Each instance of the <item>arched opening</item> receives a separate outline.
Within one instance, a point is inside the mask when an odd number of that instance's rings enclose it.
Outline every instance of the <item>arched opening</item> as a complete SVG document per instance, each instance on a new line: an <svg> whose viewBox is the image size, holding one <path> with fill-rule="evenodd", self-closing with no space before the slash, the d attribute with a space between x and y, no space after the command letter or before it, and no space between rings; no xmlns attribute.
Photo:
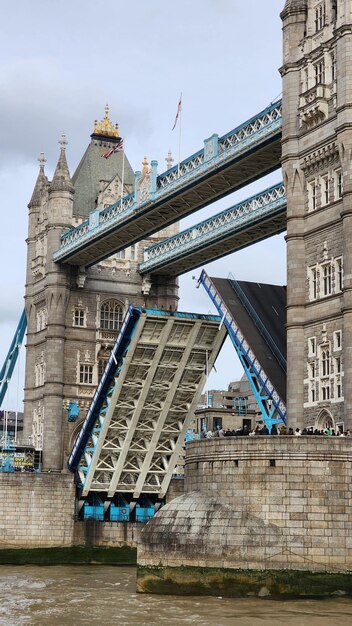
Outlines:
<svg viewBox="0 0 352 626"><path fill-rule="evenodd" d="M118 301L114 300L109 300L104 302L101 306L100 313L100 327L102 330L115 331L119 331L122 324L123 316L123 308Z"/></svg>
<svg viewBox="0 0 352 626"><path fill-rule="evenodd" d="M330 429L335 429L335 422L333 417L331 413L327 409L323 409L319 414L315 422L315 424L314 428L320 430Z"/></svg>
<svg viewBox="0 0 352 626"><path fill-rule="evenodd" d="M68 454L72 453L71 452L76 439L80 431L81 431L84 420L85 419L79 419L79 420L75 425L70 435L68 445Z"/></svg>

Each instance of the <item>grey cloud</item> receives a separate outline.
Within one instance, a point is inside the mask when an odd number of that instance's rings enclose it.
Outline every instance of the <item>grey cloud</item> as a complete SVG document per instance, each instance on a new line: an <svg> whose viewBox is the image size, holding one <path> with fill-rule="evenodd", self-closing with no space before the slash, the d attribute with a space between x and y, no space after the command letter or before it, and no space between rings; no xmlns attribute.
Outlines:
<svg viewBox="0 0 352 626"><path fill-rule="evenodd" d="M63 131L67 135L70 143L69 150L69 159L77 164L92 131L94 119L103 117L106 98L110 99L111 117L115 119L115 110L123 113L123 125L132 135L142 129L146 133L145 113L137 106L125 101L123 94L117 94L116 86L109 89L93 89L91 83L85 80L75 81L73 76L59 67L54 61L39 58L18 61L0 69L0 99L2 103L2 130L0 138L0 160L4 165L12 159L20 163L34 162L40 151L44 151L48 161L55 165L59 150L57 142Z"/></svg>

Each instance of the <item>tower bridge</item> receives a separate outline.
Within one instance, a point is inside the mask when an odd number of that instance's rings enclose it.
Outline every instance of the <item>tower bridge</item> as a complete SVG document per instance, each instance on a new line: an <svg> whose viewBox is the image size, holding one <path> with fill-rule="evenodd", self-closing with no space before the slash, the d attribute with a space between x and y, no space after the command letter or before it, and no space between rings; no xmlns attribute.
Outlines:
<svg viewBox="0 0 352 626"><path fill-rule="evenodd" d="M345 381L352 371L351 232L349 197L352 177L349 156L352 91L348 62L351 44L346 26L352 23L351 8L346 0L337 3L288 0L282 14L284 30L283 98L220 138L216 134L204 141L204 148L159 176L156 161L144 162L142 170L134 175L125 154L113 154L106 163L102 156L121 141L116 126L110 122L107 109L104 120L95 126L85 155L71 179L65 156L66 140L62 138L60 155L52 182L45 175L43 158L29 207L28 253L26 292L26 317L28 324L25 405L25 437L30 437L35 447L43 450L44 467L62 469L83 424L110 357L118 331L131 304L140 309L175 312L178 299L177 275L282 231L287 227L288 275L287 302L287 416L295 425L336 424L351 427L352 393ZM178 220L279 168L282 164L283 182L178 234ZM264 403L274 400L276 415L267 414L268 419L286 419L286 404L269 377L260 379L263 368L253 349L244 355L249 377L255 374ZM100 463L91 447L81 451L81 474L92 472ZM3 390L18 350L16 340L1 371ZM77 423L67 420L67 406L76 401L80 417ZM225 304L209 288L209 292L222 314ZM229 333L236 321L226 319ZM239 335L234 329L235 345Z"/></svg>

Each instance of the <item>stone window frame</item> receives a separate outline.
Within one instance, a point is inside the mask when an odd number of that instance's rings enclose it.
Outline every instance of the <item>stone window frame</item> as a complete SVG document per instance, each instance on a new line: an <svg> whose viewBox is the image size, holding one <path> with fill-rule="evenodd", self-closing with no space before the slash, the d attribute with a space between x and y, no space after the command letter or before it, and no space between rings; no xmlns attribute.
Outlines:
<svg viewBox="0 0 352 626"><path fill-rule="evenodd" d="M336 51L337 50L333 49L330 54L331 60L331 74L332 82L335 82L337 78L337 74L336 57Z"/></svg>
<svg viewBox="0 0 352 626"><path fill-rule="evenodd" d="M78 372L78 383L81 385L92 385L93 383L93 364L85 363L79 363Z"/></svg>
<svg viewBox="0 0 352 626"><path fill-rule="evenodd" d="M327 173L320 177L320 191L321 189L320 198L320 203L321 207L323 207L328 206L330 202L329 193L330 187L329 174Z"/></svg>
<svg viewBox="0 0 352 626"><path fill-rule="evenodd" d="M73 308L73 318L72 325L75 327L86 328L87 326L87 311L83 307L77 306ZM78 323L81 322L83 323Z"/></svg>
<svg viewBox="0 0 352 626"><path fill-rule="evenodd" d="M99 313L99 327L101 330L118 332L121 328L124 316L124 309L122 305L117 299L109 299L105 300L101 303Z"/></svg>
<svg viewBox="0 0 352 626"><path fill-rule="evenodd" d="M317 401L316 387L316 383L315 380L311 380L309 383L308 398L309 404L315 404Z"/></svg>
<svg viewBox="0 0 352 626"><path fill-rule="evenodd" d="M312 212L316 211L317 207L317 181L315 178L312 180L307 182L308 204L308 212Z"/></svg>
<svg viewBox="0 0 352 626"><path fill-rule="evenodd" d="M333 173L334 187L334 200L337 201L341 200L343 196L343 174L341 166L340 168L335 169Z"/></svg>
<svg viewBox="0 0 352 626"><path fill-rule="evenodd" d="M36 326L37 332L39 332L43 330L47 327L48 315L47 307L43 306L36 311Z"/></svg>
<svg viewBox="0 0 352 626"><path fill-rule="evenodd" d="M320 57L313 65L314 69L314 84L315 86L325 84L325 76L326 70L325 63L325 59L324 57Z"/></svg>
<svg viewBox="0 0 352 626"><path fill-rule="evenodd" d="M329 343L326 343L319 346L319 378L324 379L330 377L331 373L331 352Z"/></svg>
<svg viewBox="0 0 352 626"><path fill-rule="evenodd" d="M320 297L327 297L333 294L333 280L332 282L333 274L333 264L331 260L321 263L320 280Z"/></svg>
<svg viewBox="0 0 352 626"><path fill-rule="evenodd" d="M35 387L39 387L44 385L46 381L46 364L44 359L43 352L40 357L39 361L36 362L35 367Z"/></svg>
<svg viewBox="0 0 352 626"><path fill-rule="evenodd" d="M323 378L325 379L320 379L320 386L319 384L320 390L320 401L324 402L332 400L331 399L331 383L330 378Z"/></svg>
<svg viewBox="0 0 352 626"><path fill-rule="evenodd" d="M316 337L314 336L308 338L308 357L316 357L316 345L317 347Z"/></svg>
<svg viewBox="0 0 352 626"><path fill-rule="evenodd" d="M341 351L342 351L342 329L341 331L340 329L333 332L333 348L334 352Z"/></svg>
<svg viewBox="0 0 352 626"><path fill-rule="evenodd" d="M315 34L321 31L326 25L326 4L325 0L322 1L324 2L322 2L315 7L315 12L314 25L315 29L314 32Z"/></svg>
<svg viewBox="0 0 352 626"><path fill-rule="evenodd" d="M334 288L335 293L337 293L342 292L343 288L343 257L341 256L339 257L335 257L334 260L334 271L335 275Z"/></svg>
<svg viewBox="0 0 352 626"><path fill-rule="evenodd" d="M319 264L307 268L307 273L309 293L309 301L316 301L319 297L319 289L320 285L319 272Z"/></svg>

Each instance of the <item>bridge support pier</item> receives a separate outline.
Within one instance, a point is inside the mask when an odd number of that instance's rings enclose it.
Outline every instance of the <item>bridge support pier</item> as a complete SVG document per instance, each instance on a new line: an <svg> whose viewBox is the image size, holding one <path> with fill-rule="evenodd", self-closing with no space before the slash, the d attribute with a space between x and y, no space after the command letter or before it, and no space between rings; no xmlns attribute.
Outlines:
<svg viewBox="0 0 352 626"><path fill-rule="evenodd" d="M139 592L208 594L227 596L322 597L338 591L342 594L352 594L352 543L349 537L352 523L352 508L349 494L352 475L350 463L350 442L348 438L300 437L261 437L251 438L230 438L199 441L187 444L185 494L164 506L143 530L138 548L138 588Z"/></svg>

